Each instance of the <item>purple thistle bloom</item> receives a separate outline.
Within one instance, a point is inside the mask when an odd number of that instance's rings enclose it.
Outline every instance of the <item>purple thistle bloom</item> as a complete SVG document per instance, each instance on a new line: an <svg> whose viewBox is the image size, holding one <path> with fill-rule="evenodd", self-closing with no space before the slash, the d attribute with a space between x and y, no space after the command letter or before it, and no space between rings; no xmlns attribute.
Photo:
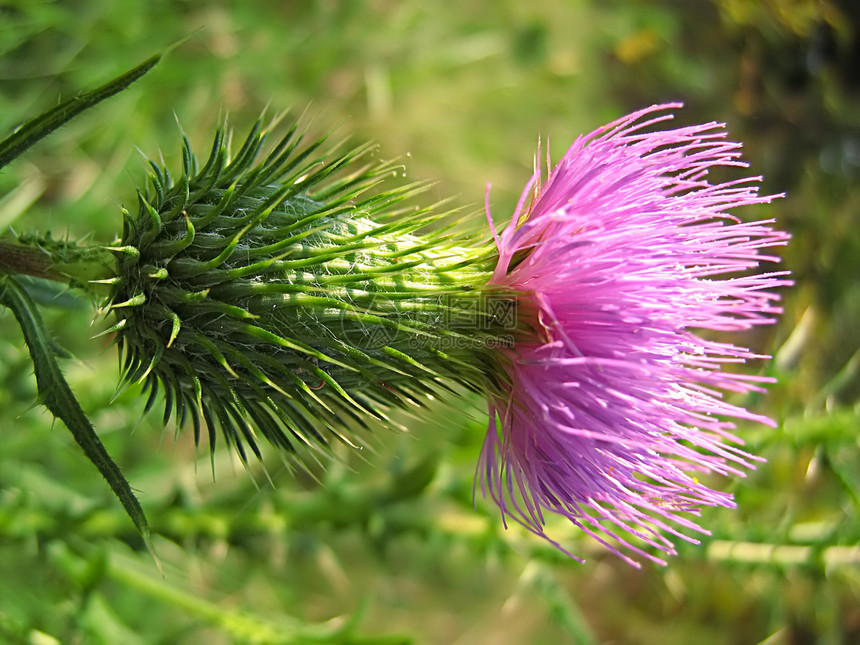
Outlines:
<svg viewBox="0 0 860 645"><path fill-rule="evenodd" d="M721 371L721 366L761 357L742 347L697 337L693 330L741 331L773 322L780 311L773 288L789 284L785 272L737 276L765 262L778 261L761 250L786 244L789 236L770 227L774 220L744 223L726 212L733 207L769 202L777 196L759 196L756 177L716 184L707 182L710 167L747 165L740 160L740 144L725 140L724 124L712 123L655 132L651 126L674 118L666 110L682 106L670 103L641 110L577 139L542 184L538 169L523 192L511 222L500 235L493 231L500 258L490 283L519 293L519 317L526 316L533 333L506 351L508 384L490 400L490 424L478 469L482 487L498 504L505 522L510 518L569 553L546 534L546 512L561 515L636 567L626 551L666 564L644 548L647 544L670 555L676 553L668 534L695 543L689 532L708 533L693 520L700 506L735 506L731 494L712 490L697 481L696 473L743 474L756 459L739 448L730 417L774 425L770 420L723 400L723 392L757 392L770 379Z"/></svg>

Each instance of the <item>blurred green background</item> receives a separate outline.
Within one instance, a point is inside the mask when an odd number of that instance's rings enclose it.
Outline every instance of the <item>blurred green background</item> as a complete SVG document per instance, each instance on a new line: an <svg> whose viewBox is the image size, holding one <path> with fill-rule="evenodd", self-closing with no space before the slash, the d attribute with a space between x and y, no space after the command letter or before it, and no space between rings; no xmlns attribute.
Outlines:
<svg viewBox="0 0 860 645"><path fill-rule="evenodd" d="M472 479L486 420L481 401L432 405L423 420L406 419L410 433L378 432L373 455L340 453L340 462L292 474L273 453L264 463L245 471L227 451L216 453L214 480L209 455L173 426L162 431L156 414L141 419L143 404L131 390L112 402L118 378L115 349L94 335L91 309L43 311L59 341L77 355L63 369L106 444L137 491L156 533L162 577L111 492L59 423L36 405L32 365L11 314L0 312L0 643L257 643L294 642L783 644L860 642L860 189L860 5L852 0L681 0L657 2L626 0L293 2L274 0L200 3L181 0L23 0L0 3L0 134L79 90L107 81L165 46L188 37L146 78L40 143L0 174L0 227L109 242L118 231L120 204L132 206L146 169L136 149L178 167L178 120L201 155L207 152L213 126L225 111L241 131L264 109L307 111L321 132L336 124L356 141L377 140L385 157L404 157L410 178L434 180L433 197L453 196L479 227L485 185L490 182L496 219L509 215L529 174L538 136L551 139L556 158L575 137L640 106L683 99L679 123L724 120L768 192L788 195L750 215L774 218L795 237L782 255L797 284L785 294L781 324L737 340L776 358L748 369L779 377L769 394L739 401L778 420L779 428L740 427L751 449L769 460L744 480L713 482L736 493L739 509L706 512L702 523L714 532L698 546L684 545L668 567L630 568L564 525L554 534L589 562L580 565L516 529L505 532L491 503L472 508Z"/></svg>

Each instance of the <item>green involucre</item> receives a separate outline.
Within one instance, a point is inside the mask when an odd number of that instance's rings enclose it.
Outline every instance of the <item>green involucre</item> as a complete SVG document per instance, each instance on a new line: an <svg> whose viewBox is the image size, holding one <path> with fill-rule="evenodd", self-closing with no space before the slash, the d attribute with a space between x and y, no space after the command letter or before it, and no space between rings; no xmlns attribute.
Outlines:
<svg viewBox="0 0 860 645"><path fill-rule="evenodd" d="M474 244L444 231L441 215L411 206L409 200L424 189L420 184L393 185L397 166L374 159L374 149L365 146L344 153L322 152L324 139L306 145L296 125L263 157L266 133L260 120L232 159L225 126L218 130L209 159L200 169L186 138L183 147L183 171L177 180L153 162L149 190L140 193L137 213L125 212L123 239L116 247L118 274L108 306L119 319L113 327L122 350L125 379L144 382L150 393L147 410L162 390L165 395L164 423L173 416L180 425L189 417L198 441L204 424L213 448L219 430L245 459L247 445L259 456L259 436L291 451L299 444L325 445L332 434L351 444L343 430L387 420L389 409L422 403L425 394L438 393L456 384L483 392L501 377L498 346L511 343L514 299L486 288L495 260L491 243Z"/></svg>

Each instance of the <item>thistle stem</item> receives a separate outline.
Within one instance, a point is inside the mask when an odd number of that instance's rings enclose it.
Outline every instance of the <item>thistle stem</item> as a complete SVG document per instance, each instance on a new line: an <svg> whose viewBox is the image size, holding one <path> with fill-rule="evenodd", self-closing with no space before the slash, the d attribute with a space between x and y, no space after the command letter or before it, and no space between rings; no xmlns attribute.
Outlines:
<svg viewBox="0 0 860 645"><path fill-rule="evenodd" d="M58 271L49 253L39 248L5 242L0 242L0 273L15 275L23 274L51 280L64 282L68 280Z"/></svg>
<svg viewBox="0 0 860 645"><path fill-rule="evenodd" d="M0 241L0 275L27 275L64 283L76 288L80 288L92 295L104 296L107 291L105 285L101 285L96 282L112 278L116 276L115 260L110 251L101 246L87 247L64 241L54 240L49 237L40 240L23 238L17 241Z"/></svg>
<svg viewBox="0 0 860 645"><path fill-rule="evenodd" d="M344 620L331 621L327 623L309 623L288 614L268 615L243 608L235 609L202 597L199 592L184 587L162 576L154 576L150 569L135 558L115 551L87 549L82 556L63 545L55 543L50 547L49 556L67 575L78 580L82 571L88 571L100 559L104 565L98 569L105 577L143 596L184 611L238 641L276 643L283 645L307 643L332 643L354 645L406 645L412 641L408 637L395 634L371 635L365 636L357 633L358 622L363 614L361 607L355 615Z"/></svg>

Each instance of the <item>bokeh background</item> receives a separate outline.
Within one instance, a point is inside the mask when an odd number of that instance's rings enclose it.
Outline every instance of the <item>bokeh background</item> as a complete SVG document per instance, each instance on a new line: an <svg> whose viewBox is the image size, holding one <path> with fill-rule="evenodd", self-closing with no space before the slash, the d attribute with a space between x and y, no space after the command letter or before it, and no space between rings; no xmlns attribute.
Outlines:
<svg viewBox="0 0 860 645"><path fill-rule="evenodd" d="M65 97L108 80L164 47L185 39L149 76L40 143L0 174L0 227L108 242L118 233L120 205L132 206L145 169L139 150L178 167L178 121L201 154L206 154L214 124L226 112L241 131L264 109L306 111L321 132L335 125L356 141L377 140L383 156L403 158L410 179L435 181L431 197L451 197L479 227L487 182L497 220L510 213L529 174L538 136L551 141L556 158L575 137L638 107L671 100L685 101L678 122L726 121L767 192L788 195L750 215L775 218L794 238L782 255L797 284L784 294L785 313L779 325L741 339L776 359L747 369L779 378L768 394L738 401L778 420L778 428L740 427L750 449L768 459L744 480L713 482L736 493L739 509L704 513L712 534L698 546L684 545L668 567L629 567L562 525L555 534L589 561L580 565L518 530L504 531L491 504L472 505L473 472L487 419L481 401L432 402L425 420L408 419L409 433L380 430L368 455L339 450L336 462L293 474L273 454L246 470L225 450L211 457L178 428L161 429L158 414L142 417L143 402L132 389L113 400L118 376L115 347L90 337L101 328L89 307L43 311L59 342L76 355L63 369L103 439L138 493L155 531L162 576L117 502L63 427L36 405L32 366L10 313L0 313L0 641L11 643L547 643L784 643L860 643L860 189L860 4L852 0L724 0L348 1L20 0L0 2L0 134Z"/></svg>

